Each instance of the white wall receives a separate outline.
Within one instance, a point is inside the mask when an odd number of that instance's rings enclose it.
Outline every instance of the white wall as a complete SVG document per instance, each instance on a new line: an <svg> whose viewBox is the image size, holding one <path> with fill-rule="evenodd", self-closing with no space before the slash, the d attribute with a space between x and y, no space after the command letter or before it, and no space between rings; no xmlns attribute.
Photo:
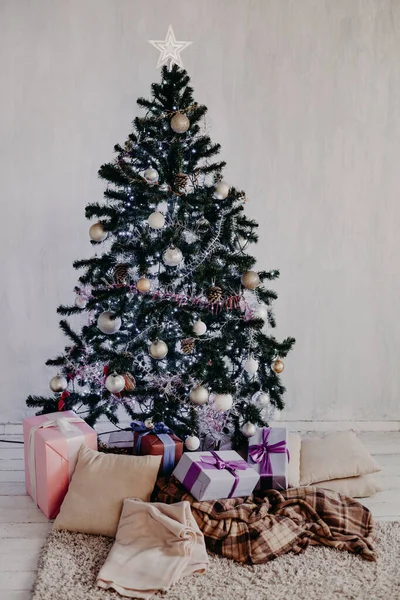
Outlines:
<svg viewBox="0 0 400 600"><path fill-rule="evenodd" d="M97 178L97 167L112 157L113 143L124 141L137 110L135 102L159 76L155 68L158 53L145 40L163 38L171 21L179 38L195 41L183 54L199 101L208 105L212 139L222 142L222 156L228 163L226 178L248 192L248 213L260 221L261 240L256 250L260 268L281 268L276 309L279 336L294 335L298 341L285 370L289 419L400 419L399 387L400 227L400 2L393 0L131 0L0 0L0 120L1 276L0 422L17 422L24 416L27 393L46 393L51 372L42 363L63 348L65 341L58 328L57 304L72 301L76 276L71 261L91 254L84 211L87 201L102 200L102 184Z"/></svg>

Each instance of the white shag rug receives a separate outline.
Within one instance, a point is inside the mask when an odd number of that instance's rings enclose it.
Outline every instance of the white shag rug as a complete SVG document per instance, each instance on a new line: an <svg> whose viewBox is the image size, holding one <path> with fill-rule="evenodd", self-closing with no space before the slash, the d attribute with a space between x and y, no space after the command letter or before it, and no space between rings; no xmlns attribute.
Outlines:
<svg viewBox="0 0 400 600"><path fill-rule="evenodd" d="M211 555L209 569L205 575L196 575L183 579L167 593L154 595L154 600L323 600L343 599L360 600L400 600L400 521L377 524L377 541L378 563L366 562L352 554L322 547L309 547L303 555L288 554L266 564L257 566L242 565L227 559ZM114 541L105 537L59 531L51 532L39 557L39 567L32 600L122 600L116 592L105 591L95 587L95 578Z"/></svg>

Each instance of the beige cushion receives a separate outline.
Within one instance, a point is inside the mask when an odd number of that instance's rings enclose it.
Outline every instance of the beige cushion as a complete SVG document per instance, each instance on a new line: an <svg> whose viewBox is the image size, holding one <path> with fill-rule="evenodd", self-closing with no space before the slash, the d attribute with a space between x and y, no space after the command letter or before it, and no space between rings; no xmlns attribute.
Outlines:
<svg viewBox="0 0 400 600"><path fill-rule="evenodd" d="M371 496L375 493L381 491L381 489L374 475L363 475L356 477L350 477L343 479L338 479L319 482L315 484L316 487L331 490L350 497L357 498L361 498Z"/></svg>
<svg viewBox="0 0 400 600"><path fill-rule="evenodd" d="M288 468L288 487L300 487L300 460L301 442L301 438L299 434L293 433L288 433L288 446L290 458Z"/></svg>
<svg viewBox="0 0 400 600"><path fill-rule="evenodd" d="M368 474L381 470L379 466L369 453L353 431L347 431L327 434L321 437L303 438L301 446L300 475L300 485L305 486L310 485L316 482Z"/></svg>
<svg viewBox="0 0 400 600"><path fill-rule="evenodd" d="M77 464L70 483L69 489L54 524L54 528L87 533L104 535L114 537L116 532L123 504L123 499L131 497L148 502L155 484L162 456L129 456L100 453L82 445L79 452Z"/></svg>

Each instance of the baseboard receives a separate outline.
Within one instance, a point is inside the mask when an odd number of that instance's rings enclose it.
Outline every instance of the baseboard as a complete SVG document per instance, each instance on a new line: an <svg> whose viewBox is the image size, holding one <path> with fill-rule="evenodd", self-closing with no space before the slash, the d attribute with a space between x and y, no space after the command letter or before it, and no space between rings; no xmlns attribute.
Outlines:
<svg viewBox="0 0 400 600"><path fill-rule="evenodd" d="M353 430L361 432L387 432L400 431L400 421L345 421L341 420L319 421L303 420L305 421L285 420L279 420L271 422L271 426L287 426L291 431L308 432L319 432L338 431ZM0 435L18 435L22 434L22 424L18 423L7 423L5 424L0 424ZM112 424L103 421L96 424L96 430L100 433L102 433L116 429ZM120 423L120 428L129 427L129 421Z"/></svg>

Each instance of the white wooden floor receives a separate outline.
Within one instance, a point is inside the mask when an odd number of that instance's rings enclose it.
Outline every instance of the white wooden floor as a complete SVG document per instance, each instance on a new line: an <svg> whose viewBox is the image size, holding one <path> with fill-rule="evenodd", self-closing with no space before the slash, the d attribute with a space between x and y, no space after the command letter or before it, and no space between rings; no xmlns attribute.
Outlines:
<svg viewBox="0 0 400 600"><path fill-rule="evenodd" d="M51 526L48 521L25 492L23 452L22 444L0 442L0 600L28 600L31 596L32 585L34 580L38 553ZM374 432L358 434L360 438L383 468L382 472L377 475L384 491L362 502L370 509L377 520L400 520L400 432ZM21 440L21 436L15 435L8 438Z"/></svg>

